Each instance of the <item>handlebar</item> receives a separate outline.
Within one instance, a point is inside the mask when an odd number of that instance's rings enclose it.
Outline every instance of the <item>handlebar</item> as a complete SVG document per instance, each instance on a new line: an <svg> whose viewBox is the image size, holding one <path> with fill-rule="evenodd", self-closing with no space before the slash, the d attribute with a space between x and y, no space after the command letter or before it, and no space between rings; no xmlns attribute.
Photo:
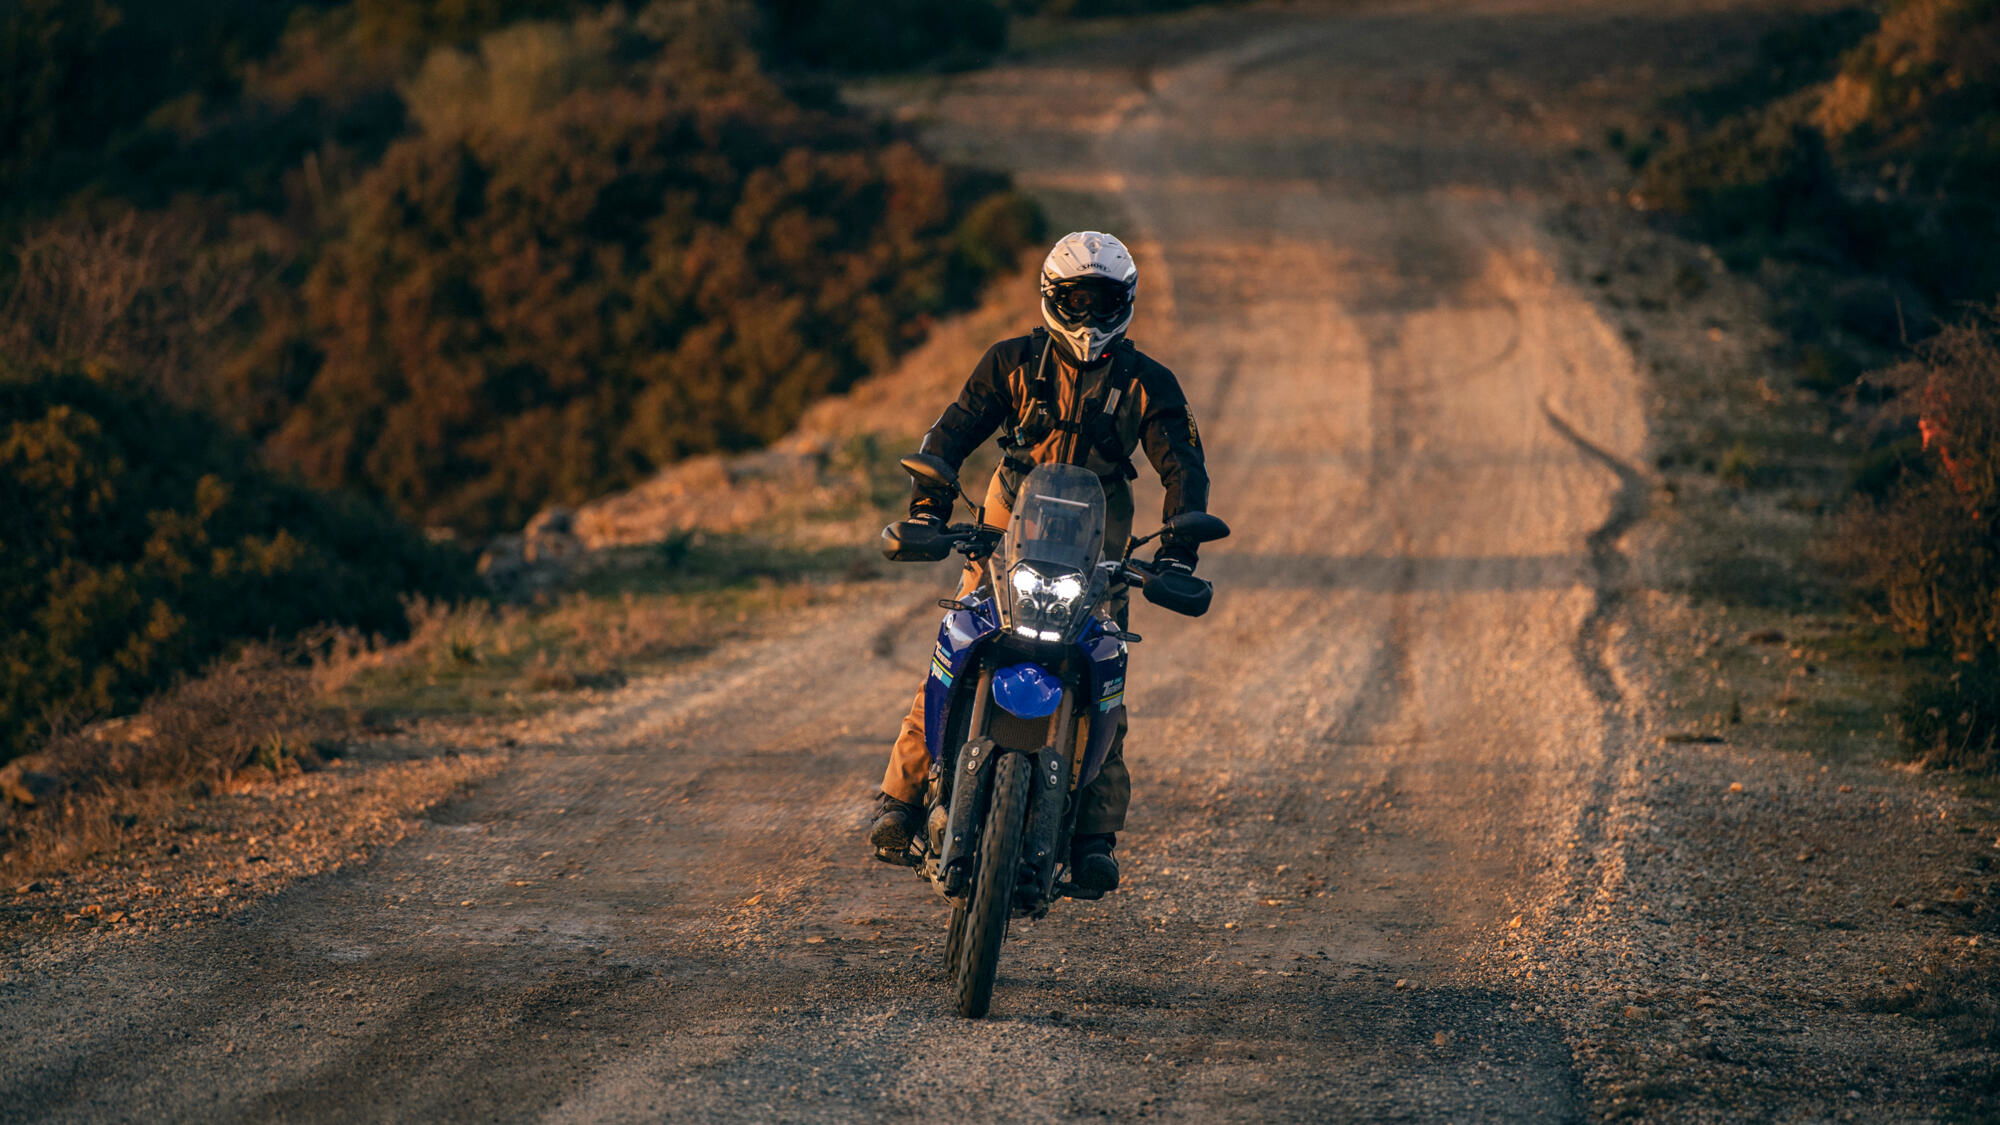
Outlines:
<svg viewBox="0 0 2000 1125"><path fill-rule="evenodd" d="M937 562L955 552L974 560L987 557L997 548L1002 531L976 524L955 524L942 527L929 521L904 520L889 524L882 532L882 550L889 560L903 562ZM1140 589L1147 601L1187 616L1201 616L1207 612L1214 592L1211 583L1173 568L1162 570L1128 556L1112 565L1111 581Z"/></svg>

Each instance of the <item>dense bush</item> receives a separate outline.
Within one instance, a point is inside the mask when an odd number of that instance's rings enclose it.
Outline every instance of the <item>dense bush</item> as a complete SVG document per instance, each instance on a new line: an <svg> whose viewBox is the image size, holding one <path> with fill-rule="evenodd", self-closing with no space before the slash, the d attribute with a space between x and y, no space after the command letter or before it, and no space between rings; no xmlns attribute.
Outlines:
<svg viewBox="0 0 2000 1125"><path fill-rule="evenodd" d="M17 0L0 9L0 137L8 138L0 151L0 209L34 193L59 189L92 177L110 149L167 101L225 96L234 87L236 67L269 49L295 8L311 6L296 0L154 0L139 4L111 0Z"/></svg>
<svg viewBox="0 0 2000 1125"><path fill-rule="evenodd" d="M1898 627L1915 640L1966 658L2000 648L2000 308L1951 326L1921 348L1918 358L1876 378L1899 392L1887 410L1916 418L1922 445L1921 462L1903 474L1884 502L1865 506L1856 538L1863 556L1863 582L1880 593L1884 608Z"/></svg>
<svg viewBox="0 0 2000 1125"><path fill-rule="evenodd" d="M1918 358L1876 378L1898 392L1886 409L1915 418L1921 441L1920 459L1897 478L1884 499L1861 501L1850 514L1847 541L1859 565L1858 577L1889 619L1915 642L1949 656L1956 666L1942 679L1923 679L1912 691L1904 721L1916 750L1928 760L1955 765L1988 763L2000 729L2000 623L2000 307L1947 328L1922 348Z"/></svg>
<svg viewBox="0 0 2000 1125"><path fill-rule="evenodd" d="M204 416L167 404L148 391L71 373L45 372L0 377L0 478L7 486L0 512L0 760L13 756L50 725L91 718L122 708L243 639L282 636L322 621L347 622L367 630L394 631L402 626L401 591L448 594L463 588L463 561L441 552L375 509L311 492L259 470L245 445Z"/></svg>
<svg viewBox="0 0 2000 1125"><path fill-rule="evenodd" d="M273 461L321 485L363 487L414 520L483 532L517 524L550 500L575 500L626 484L690 453L757 445L781 435L808 405L917 342L932 317L967 301L981 277L1012 258L1031 232L1031 219L995 182L944 168L872 124L793 103L750 64L694 71L676 65L675 42L639 22L613 17L582 25L520 25L487 37L476 51L435 55L408 88L421 133L398 142L349 195L346 219L306 281L296 315L278 319L257 360L236 369L254 416L241 417ZM254 394L275 384L298 388L288 402ZM273 381L274 363L295 368Z"/></svg>
<svg viewBox="0 0 2000 1125"><path fill-rule="evenodd" d="M2000 290L2000 258L1987 249L2000 237L2000 5L1988 0L1895 0L1878 17L1868 8L1821 15L1772 39L1747 78L1683 100L1680 138L1646 160L1640 192L1653 206L1685 216L1739 266L1774 258L1889 277L1940 308L1955 300L1987 300Z"/></svg>

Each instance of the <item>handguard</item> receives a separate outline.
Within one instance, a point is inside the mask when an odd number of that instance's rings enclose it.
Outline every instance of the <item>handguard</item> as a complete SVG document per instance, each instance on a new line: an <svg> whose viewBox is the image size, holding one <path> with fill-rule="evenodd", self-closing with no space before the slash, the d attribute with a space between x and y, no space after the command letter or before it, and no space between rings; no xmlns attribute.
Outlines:
<svg viewBox="0 0 2000 1125"><path fill-rule="evenodd" d="M1213 595L1212 584L1191 574L1172 568L1166 568L1159 571L1149 573L1142 587L1142 593L1146 600L1176 613L1192 617L1203 616L1210 607Z"/></svg>
<svg viewBox="0 0 2000 1125"><path fill-rule="evenodd" d="M891 561L904 562L932 562L942 560L950 554L955 541L945 530L931 521L910 519L893 522L886 526L881 533L881 548L885 557Z"/></svg>

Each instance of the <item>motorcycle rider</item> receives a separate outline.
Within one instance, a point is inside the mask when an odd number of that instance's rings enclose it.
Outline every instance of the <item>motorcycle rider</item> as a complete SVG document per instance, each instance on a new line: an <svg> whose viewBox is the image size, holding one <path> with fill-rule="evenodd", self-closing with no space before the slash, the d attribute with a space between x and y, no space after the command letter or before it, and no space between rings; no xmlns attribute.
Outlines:
<svg viewBox="0 0 2000 1125"><path fill-rule="evenodd" d="M1164 518L1206 509L1209 485L1197 425L1172 371L1141 352L1124 335L1133 315L1138 270L1123 242L1105 232L1083 231L1065 235L1046 256L1039 283L1045 328L994 344L978 363L960 394L927 432L920 449L956 468L997 429L1004 457L986 492L984 525L1004 530L1021 482L1036 464L1059 461L1083 466L1098 473L1106 492L1105 551L1114 558L1123 551L1133 520L1131 453L1142 444L1165 489ZM1112 848L1123 825L1131 788L1122 754L1125 726L1122 719L1100 771L1081 795L1071 860L1071 882L1089 890L1115 890L1120 874ZM924 695L921 684L890 755L869 843L882 850L906 850L923 820L922 797L930 766L924 731ZM909 507L910 518L942 525L953 511L954 495L916 485ZM1154 564L1192 574L1197 561L1196 545L1162 540ZM970 594L982 584L984 561L966 565L959 594ZM1127 601L1121 593L1111 610L1122 629L1127 621Z"/></svg>

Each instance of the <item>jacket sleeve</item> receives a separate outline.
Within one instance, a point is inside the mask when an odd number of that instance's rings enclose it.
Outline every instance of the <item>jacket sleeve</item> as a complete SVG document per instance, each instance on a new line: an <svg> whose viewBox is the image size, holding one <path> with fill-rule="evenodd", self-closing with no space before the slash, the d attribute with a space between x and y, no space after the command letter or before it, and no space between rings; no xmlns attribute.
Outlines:
<svg viewBox="0 0 2000 1125"><path fill-rule="evenodd" d="M1163 520L1188 511L1207 511L1209 483L1199 432L1189 405L1174 375L1165 367L1153 363L1142 382L1145 399L1140 435L1144 448L1165 489Z"/></svg>
<svg viewBox="0 0 2000 1125"><path fill-rule="evenodd" d="M1009 414L1010 404L1006 378L1009 368L1004 343L990 347L971 373L958 398L944 410L922 440L920 451L941 458L957 471L968 456L989 438ZM954 494L913 485L910 509L912 515L929 514L947 520L955 503Z"/></svg>

